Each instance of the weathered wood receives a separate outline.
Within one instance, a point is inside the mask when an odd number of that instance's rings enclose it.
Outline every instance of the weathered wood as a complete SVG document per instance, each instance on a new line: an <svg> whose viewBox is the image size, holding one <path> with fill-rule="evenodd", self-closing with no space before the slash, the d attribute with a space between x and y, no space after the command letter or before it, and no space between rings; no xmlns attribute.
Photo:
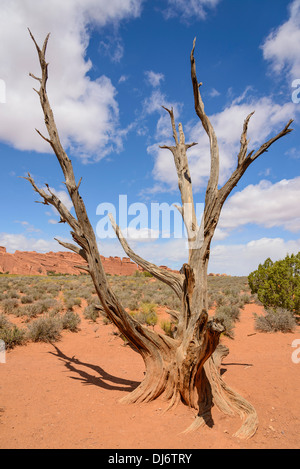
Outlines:
<svg viewBox="0 0 300 469"><path fill-rule="evenodd" d="M248 152L247 130L252 113L247 116L244 122L237 159L237 167L223 187L219 188L219 150L216 134L206 113L200 91L201 84L197 79L194 54L195 39L190 57L195 110L209 139L211 164L209 180L206 191L204 213L199 227L195 212L192 182L186 151L197 143L186 144L182 124L178 125L177 133L173 109L163 108L169 113L175 146L162 146L172 152L177 173L182 205L179 209L188 233L189 251L188 262L183 265L180 274L167 271L143 259L132 250L111 215L111 223L124 250L131 259L158 279L170 286L182 302L181 311L172 312L178 322L176 336L172 338L143 326L126 311L110 287L102 263L94 231L89 219L84 202L79 192L81 178L76 182L72 164L61 143L46 91L48 75L48 64L45 57L49 36L45 40L41 49L30 32L38 54L42 77L30 76L40 84L39 90L35 90L39 96L48 135L47 137L37 130L40 136L49 143L55 154L64 175L65 183L75 211L75 217L47 185L48 192L38 187L29 173L27 179L46 205L50 204L56 208L61 218L61 222L69 224L74 244L57 240L60 244L78 254L87 262L87 266L77 266L87 270L92 278L102 309L119 330L142 356L145 364L145 378L135 390L124 398L123 402L146 402L162 396L169 401L169 408L181 400L197 411L197 418L188 430L193 430L204 424L211 424L211 408L214 404L223 412L229 414L238 413L245 421L236 435L246 439L255 433L258 423L256 412L252 405L227 386L220 375L221 360L229 351L219 346L220 335L224 332L224 325L208 316L207 270L210 254L210 246L220 215L223 204L248 167L277 140L291 132L289 121L282 131L255 151Z"/></svg>

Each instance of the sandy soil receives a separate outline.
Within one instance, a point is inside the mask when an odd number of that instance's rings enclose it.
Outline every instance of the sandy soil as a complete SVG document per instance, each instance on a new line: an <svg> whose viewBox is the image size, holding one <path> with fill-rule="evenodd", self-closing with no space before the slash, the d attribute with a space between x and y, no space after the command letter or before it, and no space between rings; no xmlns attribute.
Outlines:
<svg viewBox="0 0 300 469"><path fill-rule="evenodd" d="M19 347L6 354L6 364L0 364L0 449L28 448L143 449L255 448L300 448L300 364L293 363L291 357L294 350L291 345L295 339L300 339L300 328L293 334L273 334L255 333L252 312L262 312L258 305L246 305L235 331L235 340L222 339L230 348L230 354L223 362L224 380L255 406L260 422L257 434L249 441L241 441L231 436L240 427L241 419L222 415L217 409L213 409L214 427L198 430L190 435L181 433L192 423L194 411L181 404L175 409L163 414L166 403L161 401L140 405L122 405L118 400L134 388L142 379L144 370L142 358L113 333L112 325L92 324L83 319L80 333L65 332L61 341L53 345L40 343Z"/></svg>

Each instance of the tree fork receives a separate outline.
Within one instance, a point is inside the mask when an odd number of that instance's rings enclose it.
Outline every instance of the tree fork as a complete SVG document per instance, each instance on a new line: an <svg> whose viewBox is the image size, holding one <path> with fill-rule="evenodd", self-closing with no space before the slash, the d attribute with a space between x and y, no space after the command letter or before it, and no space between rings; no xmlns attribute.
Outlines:
<svg viewBox="0 0 300 469"><path fill-rule="evenodd" d="M220 374L220 363L229 350L218 342L225 326L208 316L207 270L210 254L210 246L224 202L251 163L262 154L277 140L291 132L289 121L282 131L265 143L256 151L248 152L247 130L252 113L245 119L240 142L241 146L237 159L237 167L223 187L218 188L219 172L219 152L217 138L205 110L200 91L201 84L197 79L194 54L195 39L190 57L195 110L209 139L211 164L210 174L205 196L205 206L203 216L199 227L195 213L192 184L187 155L188 149L197 143L186 144L183 126L179 123L177 132L173 110L165 109L169 113L175 146L162 146L172 152L177 173L182 205L179 209L188 233L189 255L179 274L171 273L141 258L130 247L111 216L112 225L125 252L131 259L158 279L170 286L182 302L181 312L173 313L178 321L177 331L172 338L143 326L129 315L111 289L102 264L94 231L87 214L84 202L79 192L81 179L76 183L72 163L62 146L46 91L48 76L48 64L45 57L49 33L41 49L29 30L38 54L42 76L29 75L40 84L40 89L36 91L39 96L48 134L48 138L37 130L40 136L49 143L59 163L65 178L65 184L73 204L75 217L46 184L48 192L38 187L29 173L27 179L46 204L56 207L62 221L70 226L74 244L57 240L60 244L78 254L88 263L87 269L93 281L102 308L113 323L142 356L145 364L145 377L137 388L121 400L126 403L147 402L161 397L169 401L169 408L181 401L197 410L197 417L187 431L193 430L205 424L212 425L211 409L213 405L226 414L231 415L237 413L245 422L235 435L241 438L249 438L256 432L258 421L255 409L242 397L227 386Z"/></svg>

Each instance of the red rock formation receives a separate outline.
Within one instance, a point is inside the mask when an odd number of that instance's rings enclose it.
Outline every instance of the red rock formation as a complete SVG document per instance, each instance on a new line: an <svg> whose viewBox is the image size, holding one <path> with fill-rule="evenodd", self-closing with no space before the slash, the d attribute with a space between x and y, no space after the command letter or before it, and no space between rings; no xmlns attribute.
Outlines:
<svg viewBox="0 0 300 469"><path fill-rule="evenodd" d="M12 274L23 275L47 275L47 272L67 274L78 274L83 271L75 267L75 265L86 265L80 256L71 252L54 252L42 253L21 251L17 251L13 254L7 253L5 247L0 247L0 273L8 272ZM107 273L115 275L131 275L140 268L128 258L111 257L107 258L101 256L104 268Z"/></svg>

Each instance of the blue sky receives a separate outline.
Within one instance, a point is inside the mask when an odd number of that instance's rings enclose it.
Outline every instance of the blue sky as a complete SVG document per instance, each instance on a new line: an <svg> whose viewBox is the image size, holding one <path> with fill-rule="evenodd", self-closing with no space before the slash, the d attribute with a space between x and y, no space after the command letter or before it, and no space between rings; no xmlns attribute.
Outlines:
<svg viewBox="0 0 300 469"><path fill-rule="evenodd" d="M29 26L39 43L51 31L48 49L49 72L48 93L63 143L72 160L77 178L83 177L81 189L95 231L99 234L100 204L109 203L115 207L118 222L119 196L126 196L128 208L134 211L127 215L129 242L143 258L178 269L187 258L185 239L174 238L172 229L168 240L162 226L149 223L153 203L173 204L180 201L174 165L171 153L158 147L172 142L172 134L168 116L161 106L173 107L177 123L182 122L187 141L199 143L188 151L196 204L202 205L209 172L209 150L207 138L194 111L189 58L194 37L197 37L195 54L198 78L203 84L201 91L206 110L215 128L220 148L220 185L224 184L235 167L243 121L250 111L256 110L249 127L250 149L256 149L283 128L290 118L294 119L294 132L276 143L250 167L226 203L213 241L209 271L245 276L267 258L278 259L289 253L300 251L300 191L299 102L295 80L300 79L300 0L119 0L68 0L64 1L0 0L0 83L5 84L5 96L0 92L0 198L1 202L0 245L6 246L8 251L23 250L50 251L62 249L53 238L70 239L68 227L57 223L59 218L52 208L35 202L38 198L27 181L20 178L30 172L40 188L46 183L69 205L59 166L47 145L35 132L35 127L44 132L44 125L37 95L32 89L36 84L27 74L39 74L36 52L27 30ZM100 253L106 256L125 255L116 239L102 239L98 236ZM139 232L134 204L143 204L149 215L148 223Z"/></svg>

